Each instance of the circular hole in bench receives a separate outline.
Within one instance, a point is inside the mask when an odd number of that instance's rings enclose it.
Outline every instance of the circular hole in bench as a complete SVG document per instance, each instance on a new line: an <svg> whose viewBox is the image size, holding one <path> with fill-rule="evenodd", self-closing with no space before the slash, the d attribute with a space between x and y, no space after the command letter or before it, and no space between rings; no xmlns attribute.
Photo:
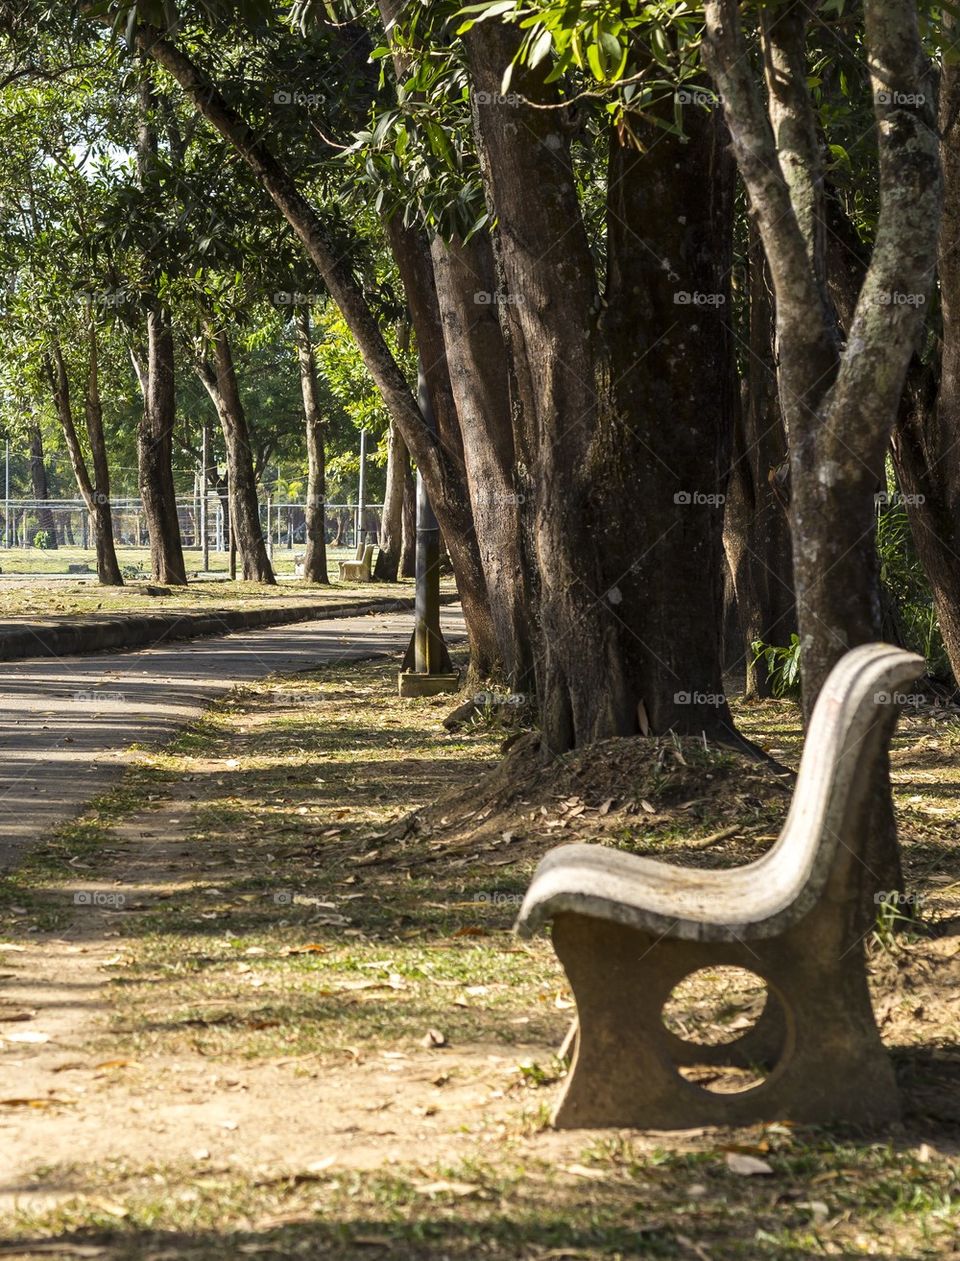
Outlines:
<svg viewBox="0 0 960 1261"><path fill-rule="evenodd" d="M768 1002L775 1002L761 977L743 968L728 966L698 969L675 986L663 1009L662 1016L665 1027L690 1048L691 1052L676 1068L683 1078L713 1093L737 1093L753 1088L766 1078L770 1065L758 1065L737 1054L736 1044L755 1027Z"/></svg>

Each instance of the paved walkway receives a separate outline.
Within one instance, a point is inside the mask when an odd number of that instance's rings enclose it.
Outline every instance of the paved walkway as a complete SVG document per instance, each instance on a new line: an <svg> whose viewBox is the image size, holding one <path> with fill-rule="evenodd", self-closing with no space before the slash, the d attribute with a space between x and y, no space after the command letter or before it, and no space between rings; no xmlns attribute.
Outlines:
<svg viewBox="0 0 960 1261"><path fill-rule="evenodd" d="M153 744L171 736L229 688L279 672L297 672L317 665L400 651L405 647L412 629L413 613L403 612L296 624L130 652L0 664L0 871L13 864L24 847L76 813L92 797L110 787L121 776L131 744ZM442 609L443 630L450 641L462 637L465 629L458 605Z"/></svg>

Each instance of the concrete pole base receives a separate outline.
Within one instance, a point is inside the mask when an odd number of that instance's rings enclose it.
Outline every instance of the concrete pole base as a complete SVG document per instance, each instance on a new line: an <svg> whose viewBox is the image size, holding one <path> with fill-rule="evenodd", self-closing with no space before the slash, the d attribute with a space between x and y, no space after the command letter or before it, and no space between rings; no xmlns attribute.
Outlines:
<svg viewBox="0 0 960 1261"><path fill-rule="evenodd" d="M401 671L398 675L398 693L401 698L429 697L444 693L457 692L460 686L460 677L458 673L426 674L409 671Z"/></svg>

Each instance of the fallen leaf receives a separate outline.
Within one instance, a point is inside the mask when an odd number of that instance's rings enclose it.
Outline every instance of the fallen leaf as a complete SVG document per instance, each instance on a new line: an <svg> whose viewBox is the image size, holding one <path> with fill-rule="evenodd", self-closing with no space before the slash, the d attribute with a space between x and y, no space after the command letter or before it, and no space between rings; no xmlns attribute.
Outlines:
<svg viewBox="0 0 960 1261"><path fill-rule="evenodd" d="M774 1170L766 1161L756 1157L737 1152L727 1152L725 1160L728 1170L742 1176L765 1176L774 1174Z"/></svg>
<svg viewBox="0 0 960 1261"><path fill-rule="evenodd" d="M420 1041L421 1046L428 1048L445 1046L447 1041L445 1035L440 1031L431 1027Z"/></svg>
<svg viewBox="0 0 960 1261"><path fill-rule="evenodd" d="M37 1098L29 1097L16 1097L0 1099L0 1107L25 1107L37 1109L73 1104L75 1100L63 1097L50 1096Z"/></svg>
<svg viewBox="0 0 960 1261"><path fill-rule="evenodd" d="M561 1166L562 1171L577 1177L593 1180L601 1180L605 1179L607 1175L603 1170L593 1167L585 1166L581 1164L574 1164L567 1166Z"/></svg>
<svg viewBox="0 0 960 1261"><path fill-rule="evenodd" d="M829 1218L829 1207L825 1202L817 1200L812 1201L799 1201L795 1204L795 1208L808 1210L811 1214L813 1222L818 1225L822 1224Z"/></svg>
<svg viewBox="0 0 960 1261"><path fill-rule="evenodd" d="M415 1189L421 1194L432 1197L442 1194L452 1195L458 1197L468 1197L479 1193L483 1190L479 1185L453 1181L441 1180L435 1182L414 1184Z"/></svg>
<svg viewBox="0 0 960 1261"><path fill-rule="evenodd" d="M139 1062L135 1060L127 1058L118 1058L101 1062L95 1065L96 1069L106 1070L124 1067L130 1067L139 1066Z"/></svg>

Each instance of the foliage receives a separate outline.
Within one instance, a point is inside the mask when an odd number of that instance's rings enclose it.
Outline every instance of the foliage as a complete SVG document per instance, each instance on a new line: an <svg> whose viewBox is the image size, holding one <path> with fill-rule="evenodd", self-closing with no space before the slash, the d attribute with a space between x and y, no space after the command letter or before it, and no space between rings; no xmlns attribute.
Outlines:
<svg viewBox="0 0 960 1261"><path fill-rule="evenodd" d="M794 632L788 646L768 645L759 640L753 642L754 661L764 660L774 696L781 698L800 698L800 639Z"/></svg>

